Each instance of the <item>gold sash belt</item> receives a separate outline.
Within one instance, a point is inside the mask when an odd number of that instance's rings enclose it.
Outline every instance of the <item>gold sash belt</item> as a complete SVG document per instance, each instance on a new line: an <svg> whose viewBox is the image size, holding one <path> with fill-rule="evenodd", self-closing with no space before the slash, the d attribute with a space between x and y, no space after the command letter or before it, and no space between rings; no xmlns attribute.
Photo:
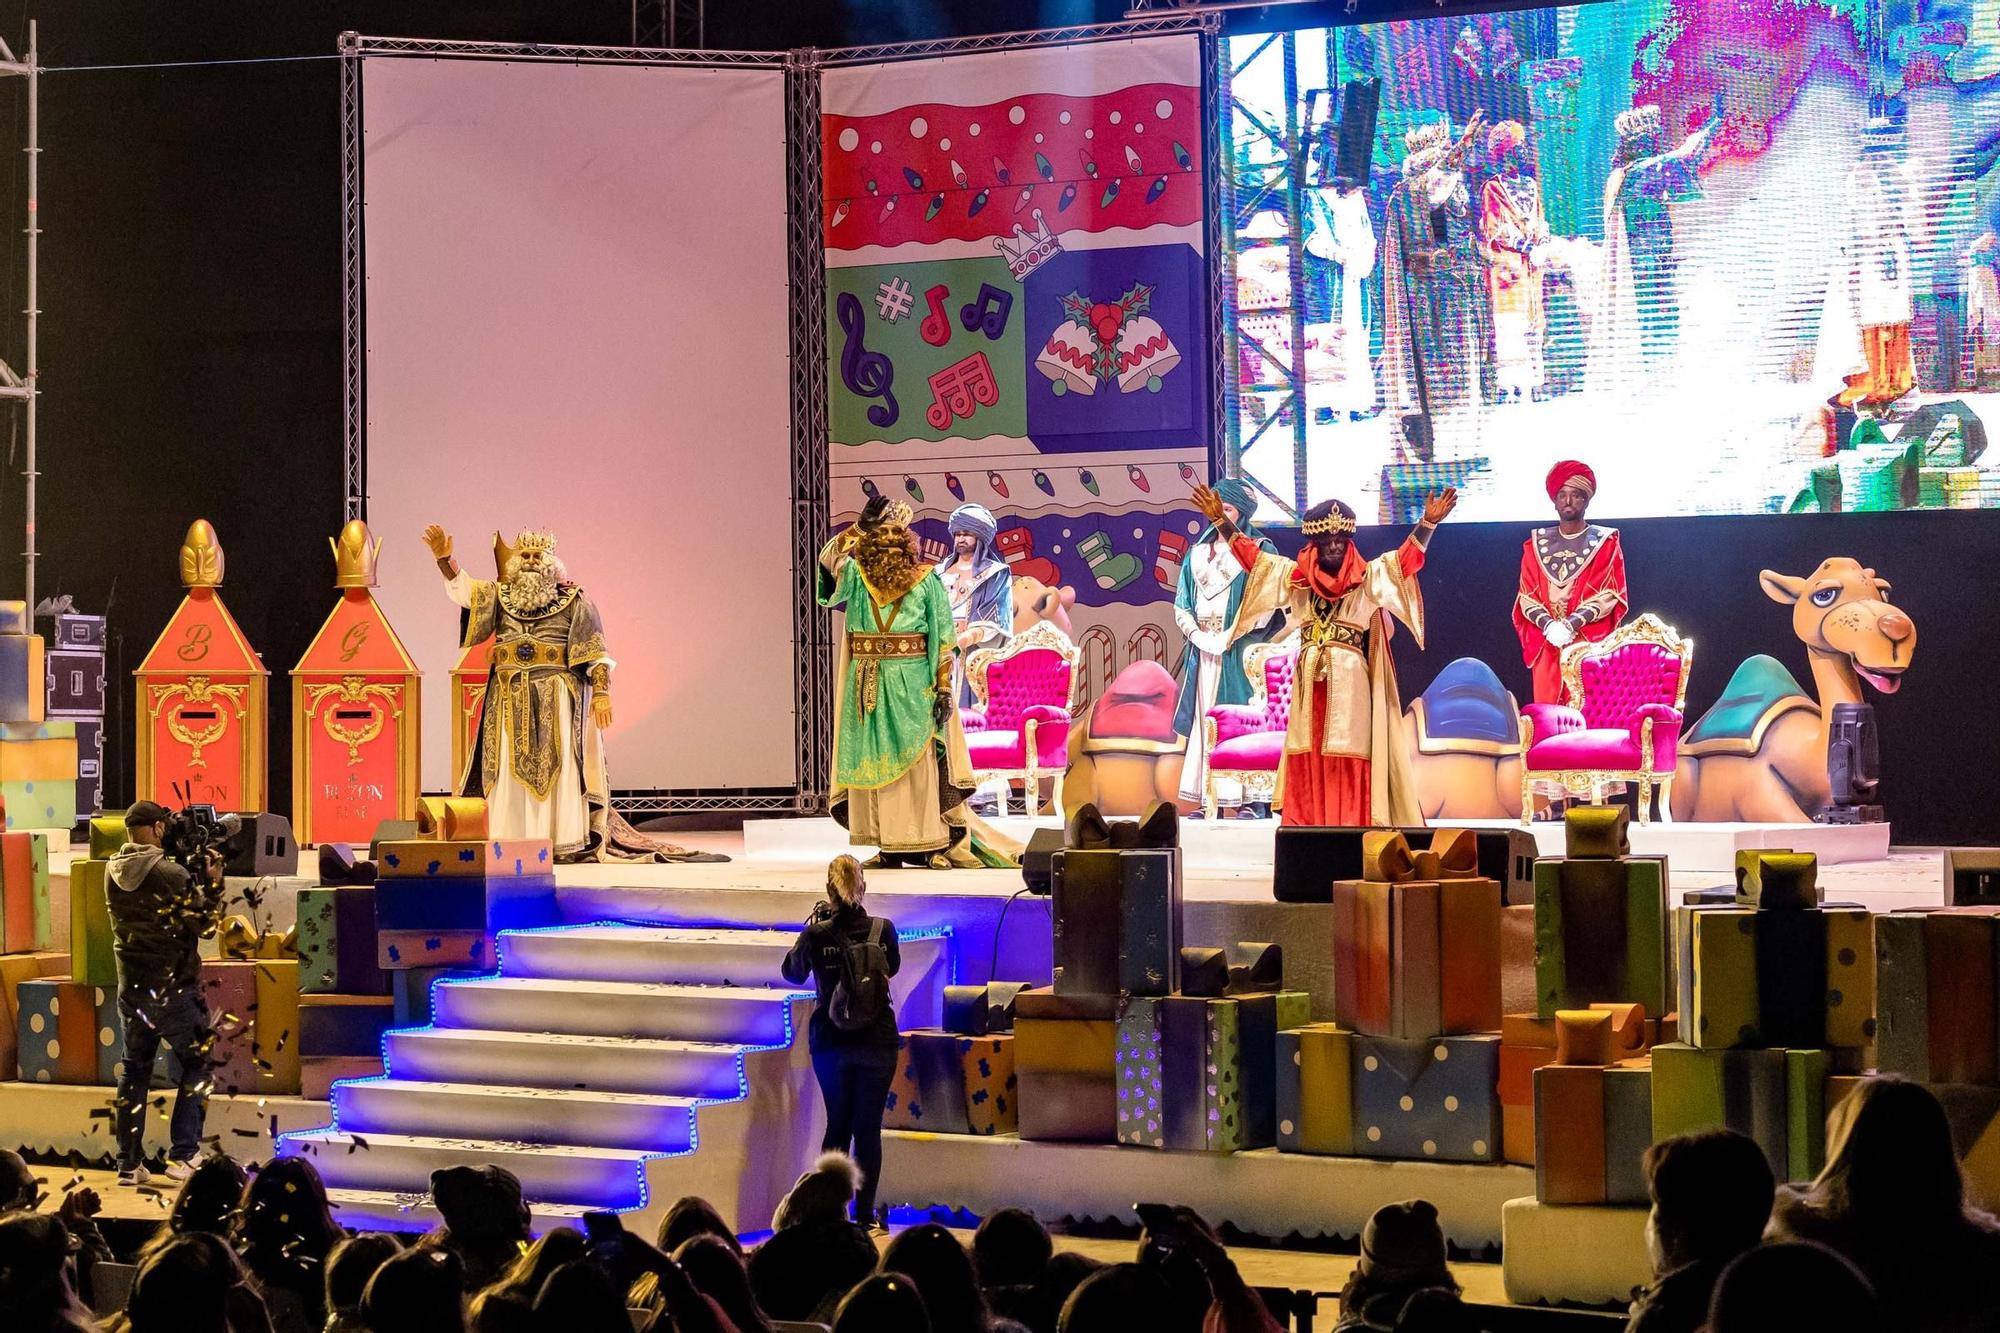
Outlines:
<svg viewBox="0 0 2000 1333"><path fill-rule="evenodd" d="M522 637L496 642L490 651L492 661L499 667L521 669L537 666L567 666L566 650L563 644Z"/></svg>
<svg viewBox="0 0 2000 1333"><path fill-rule="evenodd" d="M896 660L922 660L928 657L928 640L926 635L910 633L869 633L855 632L848 635L849 655L857 664L861 693L860 710L864 715L873 711L879 702L880 662Z"/></svg>
<svg viewBox="0 0 2000 1333"><path fill-rule="evenodd" d="M1337 621L1321 621L1310 623L1303 634L1307 642L1320 647L1340 646L1365 655L1368 649L1368 631Z"/></svg>

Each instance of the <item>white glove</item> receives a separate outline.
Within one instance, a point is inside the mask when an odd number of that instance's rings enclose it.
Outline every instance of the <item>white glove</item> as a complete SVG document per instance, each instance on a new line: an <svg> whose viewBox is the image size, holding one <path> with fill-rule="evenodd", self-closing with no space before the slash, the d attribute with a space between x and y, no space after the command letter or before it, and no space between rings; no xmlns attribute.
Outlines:
<svg viewBox="0 0 2000 1333"><path fill-rule="evenodd" d="M1546 642L1554 648L1561 649L1574 641L1577 635L1574 627L1568 619L1552 618L1544 627L1543 631Z"/></svg>
<svg viewBox="0 0 2000 1333"><path fill-rule="evenodd" d="M1227 630L1211 631L1198 631L1195 636L1195 642L1198 649L1207 654L1219 656L1228 649L1229 637Z"/></svg>
<svg viewBox="0 0 2000 1333"><path fill-rule="evenodd" d="M1186 640L1193 641L1198 631L1198 623L1193 615L1184 609L1176 607L1174 611L1175 624Z"/></svg>

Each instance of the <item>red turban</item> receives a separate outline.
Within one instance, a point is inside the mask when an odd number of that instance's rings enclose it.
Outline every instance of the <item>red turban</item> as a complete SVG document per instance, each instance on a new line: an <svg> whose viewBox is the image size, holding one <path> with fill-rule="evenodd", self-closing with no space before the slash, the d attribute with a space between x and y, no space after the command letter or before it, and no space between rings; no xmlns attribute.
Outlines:
<svg viewBox="0 0 2000 1333"><path fill-rule="evenodd" d="M1547 475L1546 488L1549 498L1553 501L1559 491L1567 484L1573 484L1588 496L1594 496L1597 484L1594 472L1584 463L1573 460L1566 460L1557 463Z"/></svg>

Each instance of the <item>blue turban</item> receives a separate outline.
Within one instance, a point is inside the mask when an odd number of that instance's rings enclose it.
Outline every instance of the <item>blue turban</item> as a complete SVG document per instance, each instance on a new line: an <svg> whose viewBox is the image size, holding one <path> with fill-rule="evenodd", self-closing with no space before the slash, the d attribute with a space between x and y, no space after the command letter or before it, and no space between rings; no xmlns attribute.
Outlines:
<svg viewBox="0 0 2000 1333"><path fill-rule="evenodd" d="M966 503L955 509L948 519L948 530L950 534L969 533L979 537L983 544L992 542L997 534L997 523L991 512L983 506L976 503Z"/></svg>
<svg viewBox="0 0 2000 1333"><path fill-rule="evenodd" d="M948 533L954 537L962 533L975 536L976 541L972 566L983 574L991 567L1001 563L994 544L997 531L997 522L990 510L976 503L966 503L954 510L948 520ZM940 566L949 565L955 557L948 553Z"/></svg>

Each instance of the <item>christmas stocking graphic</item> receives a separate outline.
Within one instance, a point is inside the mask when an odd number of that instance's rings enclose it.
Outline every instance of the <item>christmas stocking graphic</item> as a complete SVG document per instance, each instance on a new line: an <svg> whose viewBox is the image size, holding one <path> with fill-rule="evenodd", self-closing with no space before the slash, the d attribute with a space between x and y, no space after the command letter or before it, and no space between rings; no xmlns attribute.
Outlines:
<svg viewBox="0 0 2000 1333"><path fill-rule="evenodd" d="M1077 553L1084 557L1098 586L1106 591L1114 591L1129 585L1143 574L1143 567L1137 558L1125 553L1115 552L1105 534L1101 531L1090 534L1077 543Z"/></svg>
<svg viewBox="0 0 2000 1333"><path fill-rule="evenodd" d="M1154 573L1156 580L1161 587L1171 593L1176 591L1184 558L1189 548L1189 539L1183 534L1171 531L1161 531Z"/></svg>
<svg viewBox="0 0 2000 1333"><path fill-rule="evenodd" d="M1027 527L1016 527L1000 531L995 538L996 548L1016 577L1032 578L1051 588L1058 586L1061 572L1054 562L1034 554L1034 542L1032 532Z"/></svg>

